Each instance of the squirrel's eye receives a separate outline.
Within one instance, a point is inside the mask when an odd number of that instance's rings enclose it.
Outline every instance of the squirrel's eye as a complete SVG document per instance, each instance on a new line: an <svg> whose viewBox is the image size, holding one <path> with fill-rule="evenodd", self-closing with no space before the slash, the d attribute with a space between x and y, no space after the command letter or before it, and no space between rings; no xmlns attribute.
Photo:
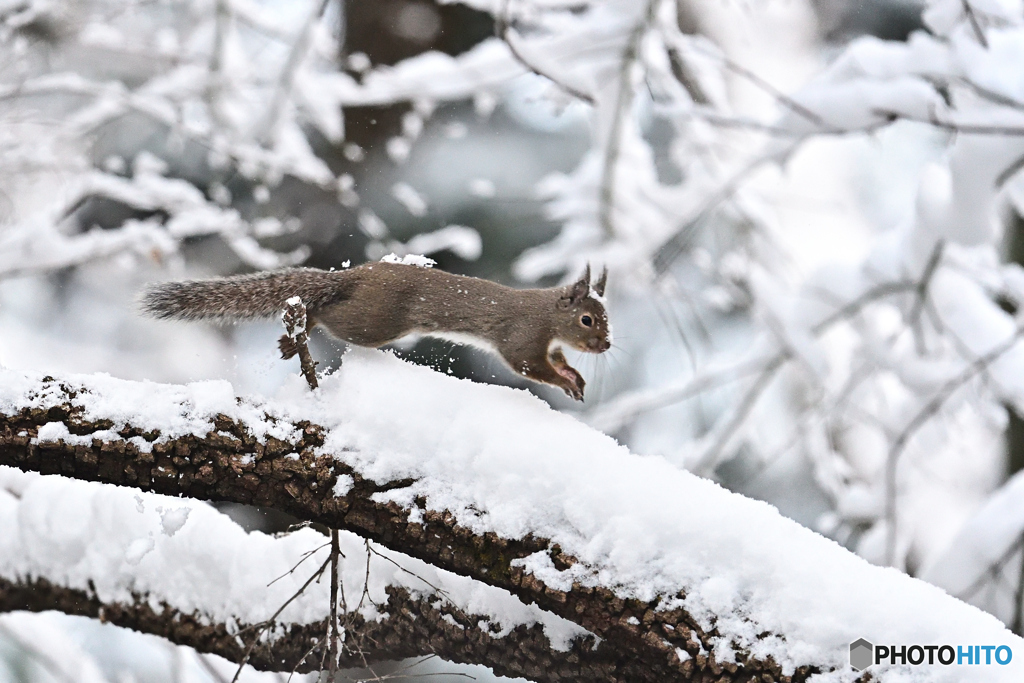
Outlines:
<svg viewBox="0 0 1024 683"><path fill-rule="evenodd" d="M591 326L593 321L590 315L583 315L580 320L583 325L589 327Z"/></svg>

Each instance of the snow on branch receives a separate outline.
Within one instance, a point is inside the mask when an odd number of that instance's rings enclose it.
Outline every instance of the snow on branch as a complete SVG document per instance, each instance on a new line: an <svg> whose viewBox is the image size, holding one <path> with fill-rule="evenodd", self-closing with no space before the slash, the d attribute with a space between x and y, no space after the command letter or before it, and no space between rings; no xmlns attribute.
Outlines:
<svg viewBox="0 0 1024 683"><path fill-rule="evenodd" d="M343 528L434 566L509 592L596 635L618 663L617 675L632 680L684 680L707 673L733 681L764 675L804 680L814 672L836 671L837 680L853 680L846 657L849 643L861 637L881 643L962 643L1023 644L996 620L921 582L869 564L760 503L729 492L656 458L639 456L523 392L457 380L374 351L351 352L342 368L311 393L297 376L274 400L239 398L225 381L174 386L122 381L99 375L57 379L0 370L0 464L189 497L266 505L333 528ZM1022 663L1004 667L958 670L959 680L1019 680ZM467 611L497 613L499 600L481 593ZM306 614L306 623L325 617L327 600ZM880 681L903 674L898 667L873 671ZM249 624L267 616L242 610L239 617ZM154 544L167 542L154 530Z"/></svg>
<svg viewBox="0 0 1024 683"><path fill-rule="evenodd" d="M9 532L0 540L0 610L54 610L90 617L159 636L239 663L245 658L258 669L310 671L320 669L325 649L329 585L318 579L328 551L326 537L308 527L277 538L258 533L247 533L209 505L153 494L0 468L0 522ZM586 671L595 678L616 680L613 663L581 628L521 603L504 591L486 587L368 543L352 534L342 532L341 617L345 638L340 654L341 667L363 667L382 661L435 654L451 661L486 662L500 673L554 681L572 671ZM493 611L473 611L478 604Z"/></svg>

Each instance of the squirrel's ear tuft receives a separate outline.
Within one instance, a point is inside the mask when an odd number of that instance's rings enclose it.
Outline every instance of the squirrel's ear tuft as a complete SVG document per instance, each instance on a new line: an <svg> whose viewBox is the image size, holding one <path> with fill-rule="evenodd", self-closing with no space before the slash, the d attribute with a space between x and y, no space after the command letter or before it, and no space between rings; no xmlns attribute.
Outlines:
<svg viewBox="0 0 1024 683"><path fill-rule="evenodd" d="M606 286L607 282L608 270L605 265L597 282L593 288L594 292L600 297L604 296Z"/></svg>
<svg viewBox="0 0 1024 683"><path fill-rule="evenodd" d="M590 290L590 268L588 264L580 278L567 288L569 300L574 303L582 299L587 296Z"/></svg>

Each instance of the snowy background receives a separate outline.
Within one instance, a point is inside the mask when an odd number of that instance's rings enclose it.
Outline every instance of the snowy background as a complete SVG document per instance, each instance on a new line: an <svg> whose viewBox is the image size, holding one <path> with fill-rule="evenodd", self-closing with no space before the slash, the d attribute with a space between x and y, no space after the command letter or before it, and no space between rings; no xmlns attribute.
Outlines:
<svg viewBox="0 0 1024 683"><path fill-rule="evenodd" d="M610 267L609 297L616 344L606 355L569 358L588 380L587 402L577 406L554 390L525 385L487 355L441 342L408 340L396 354L454 376L524 388L638 453L762 501L867 560L927 580L1024 633L1024 474L1024 349L1024 269L1024 4L1014 0L733 0L614 0L574 3L546 0L311 2L260 0L0 0L0 366L46 374L91 373L175 383L225 378L239 394L278 395L296 369L276 357L276 322L221 327L154 322L138 315L135 299L146 283L304 264L327 268L404 253L429 254L442 268L522 286L546 286L571 278L588 263ZM206 681L233 668L149 638L72 617L16 614L0 616L0 680ZM290 520L237 506L222 508L242 529L280 532ZM313 353L329 371L339 365L340 344L315 334ZM450 664L427 662L430 671L455 671Z"/></svg>

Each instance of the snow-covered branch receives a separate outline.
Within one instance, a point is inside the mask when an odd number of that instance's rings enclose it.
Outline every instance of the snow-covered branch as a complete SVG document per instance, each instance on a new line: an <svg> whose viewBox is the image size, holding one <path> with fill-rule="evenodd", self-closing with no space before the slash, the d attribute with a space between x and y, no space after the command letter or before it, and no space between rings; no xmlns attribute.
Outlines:
<svg viewBox="0 0 1024 683"><path fill-rule="evenodd" d="M154 635L238 662L246 658L257 669L312 671L323 667L329 602L327 581L313 581L327 553L325 536L307 527L277 539L260 533L249 534L206 504L148 493L0 468L0 521L9 532L0 541L4 558L0 565L0 610L54 610L93 618ZM453 662L484 663L501 673L540 681L557 680L579 674L604 680L623 680L620 668L582 629L533 607L524 606L508 593L441 571L343 532L340 611L344 635L338 663L343 667L363 667L384 661L435 654ZM68 533L87 529L88 537ZM267 622L280 609L278 619Z"/></svg>
<svg viewBox="0 0 1024 683"><path fill-rule="evenodd" d="M169 386L82 375L58 380L4 370L0 388L0 464L203 499L259 503L335 528L345 528L431 565L413 573L451 571L513 595L598 636L630 680L684 680L707 671L737 681L764 674L801 680L813 671L845 670L847 644L862 636L882 642L1019 642L992 617L974 611L921 582L875 567L781 516L772 507L729 493L662 460L635 456L608 439L527 395L504 388L478 385L405 364L380 352L350 353L342 369L311 393L297 377L274 401L237 397L225 381ZM1020 675L1014 666L985 671L986 680ZM64 499L76 509L91 509L68 496L50 496L49 507ZM239 610L238 621L252 624L267 617ZM172 563L192 564L169 553L160 564L164 574ZM325 542L320 536L292 554L293 558ZM884 609L862 609L881 595L887 596ZM280 596L258 601L268 611L281 602ZM142 530L137 554L146 555L147 533ZM120 542L119 567L130 543ZM346 549L346 568L359 553ZM35 575L27 568L12 570L16 576ZM274 569L275 577L289 570L286 562ZM253 582L244 591L250 601L256 588ZM476 605L497 603L483 594ZM33 554L4 552L5 559ZM316 618L327 614L322 600Z"/></svg>

